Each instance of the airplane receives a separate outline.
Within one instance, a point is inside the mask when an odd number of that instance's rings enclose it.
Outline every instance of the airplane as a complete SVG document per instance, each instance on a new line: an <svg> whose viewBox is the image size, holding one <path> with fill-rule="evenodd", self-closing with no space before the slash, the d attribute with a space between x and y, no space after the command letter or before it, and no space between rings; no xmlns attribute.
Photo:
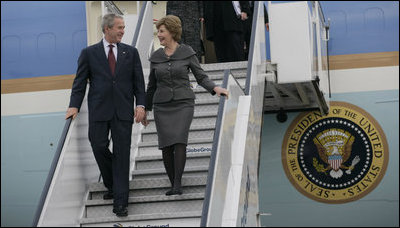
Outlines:
<svg viewBox="0 0 400 228"><path fill-rule="evenodd" d="M149 74L148 56L160 47L153 22L165 16L166 2L162 1L83 1L27 2L1 1L1 12L1 221L2 226L267 226L399 226L399 1L275 1L255 2L252 39L248 61L225 63L216 63L211 41L203 40L206 50L202 66L212 80L230 90L230 99L208 96L191 75L191 84L197 98L187 151L187 163L183 177L184 195L167 197L163 194L169 186L156 141L157 137L152 112L149 117L150 125L146 128L138 124L134 124L132 137L130 195L127 219L120 219L111 213L112 201L100 198L105 190L87 138L87 109L85 104L75 120L64 120L77 67L77 60L82 49L102 40L100 25L101 17L107 13L116 13L124 16L126 28L123 42L135 47L139 50L146 82ZM267 32L264 20L264 6L268 11L269 27Z"/></svg>

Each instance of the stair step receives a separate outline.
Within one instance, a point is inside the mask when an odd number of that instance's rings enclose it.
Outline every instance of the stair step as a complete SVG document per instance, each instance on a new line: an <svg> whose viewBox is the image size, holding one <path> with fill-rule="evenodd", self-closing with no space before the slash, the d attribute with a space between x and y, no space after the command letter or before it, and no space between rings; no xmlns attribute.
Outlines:
<svg viewBox="0 0 400 228"><path fill-rule="evenodd" d="M246 78L239 78L236 80L240 86L244 88L246 83ZM222 79L220 80L214 80L214 82L215 84L220 86L221 85L223 84L223 80Z"/></svg>
<svg viewBox="0 0 400 228"><path fill-rule="evenodd" d="M193 138L193 139L200 138L213 137L214 133L214 128L204 129L193 130L189 131L188 139ZM150 142L157 141L158 139L157 133L155 130L154 132L150 134L146 134L142 135L142 142Z"/></svg>
<svg viewBox="0 0 400 228"><path fill-rule="evenodd" d="M167 186L159 188L145 189L131 189L129 193L129 197L139 197L160 196L165 196L165 193L170 190L171 186L170 184ZM194 186L196 185L190 186L191 185L183 186L182 187L183 193L185 194L189 194L204 193L206 188L205 183L204 185ZM100 191L90 192L88 199L89 200L103 200L103 196L106 192L106 190L102 191Z"/></svg>
<svg viewBox="0 0 400 228"><path fill-rule="evenodd" d="M211 154L213 143L214 142L196 143L191 143L191 141L189 138L189 143L187 147L187 155L191 154L195 154L199 153L210 152ZM158 149L158 144L154 146L145 147L141 147L138 151L138 156L161 156L161 150Z"/></svg>
<svg viewBox="0 0 400 228"><path fill-rule="evenodd" d="M130 196L128 199L128 203L131 204L138 203L159 202L174 201L191 200L204 199L204 192L202 193L189 193L183 192L183 194L181 195L177 195L167 196L164 194L160 195L144 196ZM113 205L113 200L108 200L97 199L93 200L89 200L85 202L87 207L92 206L94 206Z"/></svg>
<svg viewBox="0 0 400 228"><path fill-rule="evenodd" d="M218 109L219 103L210 103L208 104L199 104L195 105L194 110L194 114L202 112L218 112Z"/></svg>
<svg viewBox="0 0 400 228"><path fill-rule="evenodd" d="M133 179L129 184L129 189L135 191L133 190L144 189L169 188L171 184L167 176L160 178L137 179ZM196 176L188 176L190 177L183 176L182 179L182 186L202 186L206 185L207 177L207 175L200 175ZM90 185L89 188L89 192L93 193L96 192L106 192L107 190L104 185L103 183L99 182L100 183L95 183Z"/></svg>
<svg viewBox="0 0 400 228"><path fill-rule="evenodd" d="M136 160L137 164L139 162L158 161L162 161L162 156L157 155L155 156L145 156L137 157ZM208 159L211 155L211 153L209 152L202 152L204 153L191 154L187 154L187 159L195 158L199 158L208 157Z"/></svg>
<svg viewBox="0 0 400 228"><path fill-rule="evenodd" d="M210 114L200 114L203 113L217 113L218 111L218 107L220 98L217 95L213 96L209 94L203 99L195 99L194 116L195 117L201 117L205 115L208 116L210 116ZM149 115L148 119L150 120L154 120L153 113L154 112L150 112Z"/></svg>
<svg viewBox="0 0 400 228"><path fill-rule="evenodd" d="M157 213L167 213L171 211L178 212L197 211L202 210L203 198L199 199L183 200L168 201L148 202L133 203L129 203L127 208L128 210L128 214L137 215L141 215ZM91 206L87 206L85 216L86 218L101 217L111 217L116 215L112 212L113 204L110 200L110 203L101 205Z"/></svg>
<svg viewBox="0 0 400 228"><path fill-rule="evenodd" d="M215 71L210 71L206 72L207 76L213 81L218 80L222 80L224 76L224 70L217 70ZM239 69L237 70L232 70L231 72L232 74L236 79L241 78L246 78L247 74L247 69ZM190 73L189 76L191 82L196 82L196 80L192 73Z"/></svg>
<svg viewBox="0 0 400 228"><path fill-rule="evenodd" d="M188 141L188 148L190 144L208 143L212 143L213 142L213 138L201 138L193 139L189 138ZM138 146L139 146L140 150L143 147L158 147L158 141L152 141L148 142L140 142Z"/></svg>
<svg viewBox="0 0 400 228"><path fill-rule="evenodd" d="M213 95L207 91L204 90L204 92L197 92L195 95L196 100L203 100L214 99L218 99L220 98L216 95Z"/></svg>
<svg viewBox="0 0 400 228"><path fill-rule="evenodd" d="M162 161L162 156L149 156L146 158L142 158L144 159L139 160L139 158L136 158L136 170L144 170L159 169L164 168L163 159ZM210 158L210 154L212 154L208 152L206 153L187 153L186 167L194 167L205 166L209 166Z"/></svg>
<svg viewBox="0 0 400 228"><path fill-rule="evenodd" d="M134 170L131 174L135 177L133 178L137 178L137 176L142 176L158 174L166 175L165 169L164 168L161 168L157 169L148 169ZM206 166L200 166L188 167L186 166L184 171L183 174L183 175L191 173L200 172L208 172L208 165Z"/></svg>
<svg viewBox="0 0 400 228"><path fill-rule="evenodd" d="M193 131L208 130L215 130L215 120L214 123L211 123L213 120L215 118L212 118L208 120L210 121L203 121L206 122L210 122L210 123L204 124L191 125L189 131ZM151 134L157 133L156 127L154 126L150 127L148 127L143 130L142 131L142 135Z"/></svg>
<svg viewBox="0 0 400 228"><path fill-rule="evenodd" d="M151 178L160 178L167 177L167 174L164 168L160 168L160 169L135 170L132 175L134 179L139 180L141 180ZM206 167L186 167L184 172L182 176L182 178L195 177L201 175L207 175L208 171L208 166Z"/></svg>
<svg viewBox="0 0 400 228"><path fill-rule="evenodd" d="M210 99L211 98L207 99L203 99L199 100L197 98L195 101L195 105L213 104L219 104L219 97L215 96L214 98Z"/></svg>
<svg viewBox="0 0 400 228"><path fill-rule="evenodd" d="M198 118L207 117L216 117L218 114L218 106L215 106L216 109L215 110L207 111L199 112L201 111L194 112L194 116L193 117L194 119ZM149 121L153 121L154 119L154 117L153 112L149 112L149 114L147 118Z"/></svg>
<svg viewBox="0 0 400 228"><path fill-rule="evenodd" d="M182 212L156 213L137 215L132 215L128 213L128 216L123 218L116 217L115 215L110 217L86 218L81 219L81 225L86 227L91 226L97 227L100 226L118 226L120 225L126 227L159 227L163 226L165 227L174 226L187 227L196 226L200 226L200 220L202 213L201 209L196 211Z"/></svg>
<svg viewBox="0 0 400 228"><path fill-rule="evenodd" d="M130 188L129 197L133 199L139 197L164 197L166 192L172 187L168 178L164 177L165 178L153 178L139 179L137 178L130 182ZM185 198L187 194L191 195L204 194L206 186L207 176L205 173L204 175L194 176L182 176L182 185L183 195L180 195ZM104 194L107 190L102 183L96 183L89 186L89 196L87 202L95 200L98 203L103 203L112 202L112 200L102 200Z"/></svg>
<svg viewBox="0 0 400 228"><path fill-rule="evenodd" d="M215 125L217 117L218 116L205 116L203 117L198 117L193 119L191 124L190 126L190 130L207 129L215 129ZM155 121L150 121L149 125L145 128L142 130L142 134L151 133L155 133L156 131Z"/></svg>
<svg viewBox="0 0 400 228"><path fill-rule="evenodd" d="M229 69L233 70L234 69L246 69L248 64L248 62L246 61L239 61L237 62L229 62L219 63L205 64L201 64L202 69L205 71L220 70Z"/></svg>

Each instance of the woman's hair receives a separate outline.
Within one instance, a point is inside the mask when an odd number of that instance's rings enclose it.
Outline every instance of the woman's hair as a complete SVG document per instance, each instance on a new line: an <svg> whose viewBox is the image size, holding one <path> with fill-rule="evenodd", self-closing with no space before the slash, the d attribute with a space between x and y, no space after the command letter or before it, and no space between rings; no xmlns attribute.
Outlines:
<svg viewBox="0 0 400 228"><path fill-rule="evenodd" d="M164 25L167 30L171 33L173 39L178 42L181 40L182 31L181 20L176 16L172 15L168 15L158 20L158 22L156 24L156 28L159 29L161 25Z"/></svg>

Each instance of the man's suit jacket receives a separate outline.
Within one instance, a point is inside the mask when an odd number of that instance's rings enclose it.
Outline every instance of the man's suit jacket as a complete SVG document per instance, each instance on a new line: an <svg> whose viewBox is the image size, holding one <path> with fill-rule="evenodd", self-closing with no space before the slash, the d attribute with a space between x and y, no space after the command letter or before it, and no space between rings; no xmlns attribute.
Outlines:
<svg viewBox="0 0 400 228"><path fill-rule="evenodd" d="M141 63L137 49L131 46L121 43L117 43L118 51L117 61L115 71L115 76L112 76L104 48L103 41L83 49L78 61L78 68L72 89L69 107L75 107L80 109L86 91L87 79L90 83L88 98L89 121L107 121L112 119L116 112L118 117L121 120L133 121L134 111L134 98L136 98L136 105L145 105L145 87Z"/></svg>
<svg viewBox="0 0 400 228"><path fill-rule="evenodd" d="M206 38L212 42L214 37L217 33L217 31L234 32L243 32L243 21L237 16L233 6L232 1L206 1L204 7L205 13L204 11L206 30ZM246 12L248 16L250 14L249 1L239 1L242 12Z"/></svg>

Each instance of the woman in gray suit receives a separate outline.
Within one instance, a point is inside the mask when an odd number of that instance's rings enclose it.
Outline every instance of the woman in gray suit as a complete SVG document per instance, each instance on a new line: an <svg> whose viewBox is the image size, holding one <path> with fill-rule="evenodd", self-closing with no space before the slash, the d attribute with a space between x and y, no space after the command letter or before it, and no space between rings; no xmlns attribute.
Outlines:
<svg viewBox="0 0 400 228"><path fill-rule="evenodd" d="M191 88L188 74L190 68L198 83L213 95L215 94L228 96L228 91L215 85L208 77L200 66L196 53L190 46L183 44L179 44L182 32L181 22L178 17L172 15L168 15L158 21L156 25L160 44L165 47L157 50L150 56L151 65L148 86L146 94L146 111L150 111L154 108L154 115L158 138L159 147L162 151L164 165L172 187L165 195L173 195L182 194L181 185L181 180L186 160L186 149L190 125L192 121L194 112L194 103L195 95ZM142 122L145 126L149 124L146 117Z"/></svg>

